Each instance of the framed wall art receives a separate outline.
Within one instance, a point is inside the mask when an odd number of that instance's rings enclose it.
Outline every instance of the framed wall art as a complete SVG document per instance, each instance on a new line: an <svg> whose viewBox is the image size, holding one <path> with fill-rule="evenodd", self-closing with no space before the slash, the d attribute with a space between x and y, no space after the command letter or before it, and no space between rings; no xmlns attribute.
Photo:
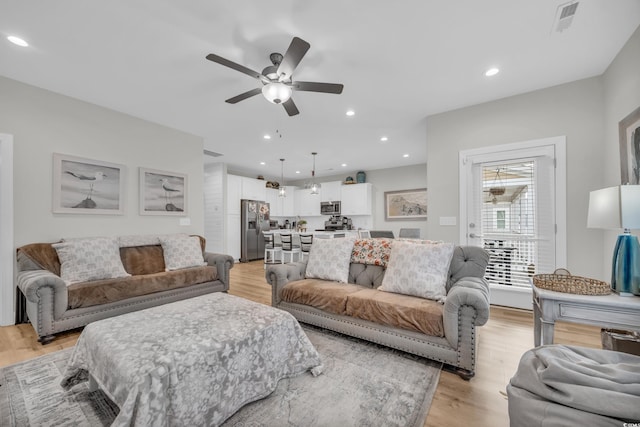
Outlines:
<svg viewBox="0 0 640 427"><path fill-rule="evenodd" d="M187 213L187 175L178 173L162 171L152 169L140 168L140 215L162 215L185 216Z"/></svg>
<svg viewBox="0 0 640 427"><path fill-rule="evenodd" d="M53 176L52 209L54 213L124 215L125 166L107 162L54 153L53 158Z"/></svg>
<svg viewBox="0 0 640 427"><path fill-rule="evenodd" d="M388 191L384 193L385 220L427 220L427 188L397 191Z"/></svg>
<svg viewBox="0 0 640 427"><path fill-rule="evenodd" d="M621 184L629 184L636 185L640 184L640 107L639 107L621 121L619 123L620 152L621 168Z"/></svg>

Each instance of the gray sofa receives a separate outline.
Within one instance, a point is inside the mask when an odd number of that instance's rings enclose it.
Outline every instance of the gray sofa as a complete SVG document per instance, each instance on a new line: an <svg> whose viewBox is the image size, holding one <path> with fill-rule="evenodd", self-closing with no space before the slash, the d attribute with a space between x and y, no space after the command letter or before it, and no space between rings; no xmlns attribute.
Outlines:
<svg viewBox="0 0 640 427"><path fill-rule="evenodd" d="M469 379L475 375L476 355L476 327L486 323L489 316L489 287L483 277L490 255L481 247L459 246L454 249L453 257L450 265L446 299L444 305L417 297L402 296L404 302L409 301L411 305L426 304L432 312L439 313L443 327L443 336L433 336L417 331L363 319L343 314L338 314L312 306L283 300L283 291L287 286L296 287L303 281L315 280L322 287L317 279L305 279L306 261L281 265L268 265L266 272L266 280L272 287L272 305L290 312L300 321L388 346L450 365L463 379ZM377 265L370 265L350 263L349 282L367 290L372 297L376 297L376 292L386 298L389 293L381 291L371 292L381 285L385 269ZM327 283L322 291L327 297L334 293L340 293L340 286ZM387 313L383 313L381 317L386 317ZM342 283L341 287L350 286ZM357 292L359 288L351 288Z"/></svg>
<svg viewBox="0 0 640 427"><path fill-rule="evenodd" d="M19 289L16 316L17 323L30 321L38 335L40 343L46 344L54 339L54 334L84 326L93 321L213 292L229 290L229 272L235 262L231 256L204 252L205 243L204 238L198 236L206 265L165 272L163 250L158 236L118 236L120 255L124 269L132 276L91 281L67 285L60 276L60 262L52 243L38 243L26 245L17 249L17 285Z"/></svg>

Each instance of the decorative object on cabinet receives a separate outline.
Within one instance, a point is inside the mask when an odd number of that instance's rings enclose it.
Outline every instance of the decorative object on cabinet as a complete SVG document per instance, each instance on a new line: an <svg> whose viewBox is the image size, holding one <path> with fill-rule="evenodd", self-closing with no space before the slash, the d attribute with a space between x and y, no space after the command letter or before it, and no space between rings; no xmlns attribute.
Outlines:
<svg viewBox="0 0 640 427"><path fill-rule="evenodd" d="M358 183L365 183L366 179L366 173L363 171L358 171L356 175L357 184Z"/></svg>
<svg viewBox="0 0 640 427"><path fill-rule="evenodd" d="M389 191L384 193L385 220L427 220L427 188L419 189L396 191Z"/></svg>
<svg viewBox="0 0 640 427"><path fill-rule="evenodd" d="M620 156L621 164L621 184L640 184L640 107L639 107L631 113L621 121L619 123Z"/></svg>
<svg viewBox="0 0 640 427"><path fill-rule="evenodd" d="M317 154L317 152L312 152L313 160L313 168L312 170L311 181L304 187L311 190L310 194L316 195L319 194L319 191L321 187L321 184L315 182L315 157Z"/></svg>
<svg viewBox="0 0 640 427"><path fill-rule="evenodd" d="M354 177L348 176L347 176L344 182L344 184L354 184L356 183L353 178Z"/></svg>
<svg viewBox="0 0 640 427"><path fill-rule="evenodd" d="M124 214L124 182L125 166L101 161L54 153L53 158L53 184L52 207L53 213L100 214L120 215Z"/></svg>
<svg viewBox="0 0 640 427"><path fill-rule="evenodd" d="M622 295L640 295L640 247L637 236L631 234L630 229L640 229L640 185L623 185L603 189L590 192L588 216L588 228L623 229L624 233L619 235L613 253L611 288Z"/></svg>
<svg viewBox="0 0 640 427"><path fill-rule="evenodd" d="M144 168L140 168L139 178L140 184L140 215L162 215L185 216L187 213L187 175L183 174Z"/></svg>
<svg viewBox="0 0 640 427"><path fill-rule="evenodd" d="M266 188L275 189L279 189L280 187L280 186L279 182L273 181L267 181L265 185Z"/></svg>

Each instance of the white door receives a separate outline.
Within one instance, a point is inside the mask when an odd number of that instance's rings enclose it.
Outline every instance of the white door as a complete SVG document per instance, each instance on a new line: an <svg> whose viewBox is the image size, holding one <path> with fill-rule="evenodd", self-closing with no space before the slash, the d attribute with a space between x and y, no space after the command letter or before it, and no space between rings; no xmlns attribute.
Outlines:
<svg viewBox="0 0 640 427"><path fill-rule="evenodd" d="M460 152L461 214L461 243L484 247L490 254L490 260L485 276L491 287L491 304L502 305L531 309L531 293L530 282L532 275L540 273L551 273L557 268L566 266L566 211L564 153L564 137L559 137Z"/></svg>

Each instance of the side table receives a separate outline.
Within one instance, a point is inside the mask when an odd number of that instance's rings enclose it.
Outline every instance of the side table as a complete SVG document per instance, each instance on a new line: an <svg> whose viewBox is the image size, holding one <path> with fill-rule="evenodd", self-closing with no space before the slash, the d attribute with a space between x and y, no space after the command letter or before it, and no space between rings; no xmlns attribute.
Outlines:
<svg viewBox="0 0 640 427"><path fill-rule="evenodd" d="M640 331L640 297L634 296L622 297L614 293L607 295L582 295L551 291L538 288L532 284L533 294L534 329L534 346L553 344L555 320L593 325L608 328L636 331Z"/></svg>

